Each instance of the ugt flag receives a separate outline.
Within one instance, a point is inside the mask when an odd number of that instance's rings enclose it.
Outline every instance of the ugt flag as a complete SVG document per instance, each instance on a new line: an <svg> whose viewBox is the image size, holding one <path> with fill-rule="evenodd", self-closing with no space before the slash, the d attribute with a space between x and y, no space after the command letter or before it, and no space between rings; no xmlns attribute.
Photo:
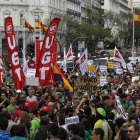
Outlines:
<svg viewBox="0 0 140 140"><path fill-rule="evenodd" d="M121 63L124 69L125 67L126 69L126 64L122 56L116 47L115 46L114 53L114 58L112 58L116 61L122 62Z"/></svg>
<svg viewBox="0 0 140 140"><path fill-rule="evenodd" d="M83 76L87 70L87 65L88 59L87 52L87 48L83 53L81 57L80 56L79 61L80 69Z"/></svg>

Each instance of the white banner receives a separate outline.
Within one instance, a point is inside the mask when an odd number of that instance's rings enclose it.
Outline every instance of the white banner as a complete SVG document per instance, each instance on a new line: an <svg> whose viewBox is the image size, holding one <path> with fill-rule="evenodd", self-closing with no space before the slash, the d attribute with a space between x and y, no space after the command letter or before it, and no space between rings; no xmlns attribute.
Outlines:
<svg viewBox="0 0 140 140"><path fill-rule="evenodd" d="M74 116L74 117L65 118L65 124L67 129L68 125L72 124L76 124L79 123L79 117L78 116Z"/></svg>
<svg viewBox="0 0 140 140"><path fill-rule="evenodd" d="M82 75L86 74L84 73L87 72L87 62L88 58L87 53L87 48L83 53L81 57L79 59L80 68Z"/></svg>
<svg viewBox="0 0 140 140"><path fill-rule="evenodd" d="M120 63L114 63L114 68L116 69L121 68Z"/></svg>
<svg viewBox="0 0 140 140"><path fill-rule="evenodd" d="M65 47L64 50L64 60L63 67L63 71L67 72L66 59L65 61L66 54Z"/></svg>
<svg viewBox="0 0 140 140"><path fill-rule="evenodd" d="M35 77L36 71L36 69L29 68L27 69L27 73L26 77Z"/></svg>
<svg viewBox="0 0 140 140"><path fill-rule="evenodd" d="M137 77L132 77L132 82L136 81L134 80L139 80L139 76L135 76Z"/></svg>
<svg viewBox="0 0 140 140"><path fill-rule="evenodd" d="M126 64L122 56L116 47L115 47L114 51L114 55L113 59L116 61L122 62L121 63L124 69L125 67L126 69Z"/></svg>
<svg viewBox="0 0 140 140"><path fill-rule="evenodd" d="M105 76L106 76L107 72L107 66L100 65L100 75Z"/></svg>
<svg viewBox="0 0 140 140"><path fill-rule="evenodd" d="M91 77L96 77L96 72L94 71L88 71L88 76Z"/></svg>
<svg viewBox="0 0 140 140"><path fill-rule="evenodd" d="M132 70L133 68L131 63L127 63L127 66L128 70Z"/></svg>
<svg viewBox="0 0 140 140"><path fill-rule="evenodd" d="M123 69L116 69L116 74L123 74Z"/></svg>
<svg viewBox="0 0 140 140"><path fill-rule="evenodd" d="M104 77L100 77L100 86L103 86L107 84L107 77L105 75Z"/></svg>
<svg viewBox="0 0 140 140"><path fill-rule="evenodd" d="M120 115L124 118L122 119L127 119L127 116L126 116L122 106L119 99L119 96L115 95L115 99L117 106L119 110Z"/></svg>
<svg viewBox="0 0 140 140"><path fill-rule="evenodd" d="M26 85L31 86L39 86L39 78L37 77L26 77Z"/></svg>

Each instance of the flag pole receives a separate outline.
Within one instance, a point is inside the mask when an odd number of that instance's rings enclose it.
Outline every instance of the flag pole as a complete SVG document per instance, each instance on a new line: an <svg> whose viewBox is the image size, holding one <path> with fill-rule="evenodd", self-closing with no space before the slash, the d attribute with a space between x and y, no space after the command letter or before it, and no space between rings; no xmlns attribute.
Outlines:
<svg viewBox="0 0 140 140"><path fill-rule="evenodd" d="M23 37L23 61L25 57L25 47L26 49L25 42L25 23L23 21L24 24ZM24 16L24 19L23 20L26 18Z"/></svg>
<svg viewBox="0 0 140 140"><path fill-rule="evenodd" d="M40 33L40 41L41 39L41 26L40 22L41 18L40 13L39 11L39 21Z"/></svg>
<svg viewBox="0 0 140 140"><path fill-rule="evenodd" d="M133 39L132 52L132 57L134 57L134 35L135 25L134 20L135 22L135 8L133 6Z"/></svg>

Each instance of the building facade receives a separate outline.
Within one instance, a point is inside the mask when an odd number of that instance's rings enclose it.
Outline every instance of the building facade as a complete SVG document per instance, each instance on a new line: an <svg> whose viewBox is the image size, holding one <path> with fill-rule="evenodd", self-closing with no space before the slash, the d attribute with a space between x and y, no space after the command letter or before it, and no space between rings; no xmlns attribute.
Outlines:
<svg viewBox="0 0 140 140"><path fill-rule="evenodd" d="M24 32L23 25L23 18L25 17L28 23L29 22L34 28L35 26L35 20L39 20L41 17L41 19L44 24L47 19L53 20L51 19L55 18L53 16L54 13L62 14L67 13L74 16L74 18L78 20L79 22L83 22L86 20L87 10L92 9L96 9L101 8L101 6L98 0L0 0L0 21L1 19L0 26L0 54L1 52L3 58L9 57L8 56L8 54L6 44L4 28L4 24L5 20L8 16L12 17L15 33L16 40L20 57L22 57L21 48L22 50L23 42L23 30ZM33 42L37 39L43 39L45 35L40 34L40 29L36 29L34 33L30 32L26 27L25 32L25 43L26 45ZM56 37L58 41L63 42L64 38L60 35L65 34L65 27L60 30L59 29ZM59 52L59 48L58 46L58 50Z"/></svg>

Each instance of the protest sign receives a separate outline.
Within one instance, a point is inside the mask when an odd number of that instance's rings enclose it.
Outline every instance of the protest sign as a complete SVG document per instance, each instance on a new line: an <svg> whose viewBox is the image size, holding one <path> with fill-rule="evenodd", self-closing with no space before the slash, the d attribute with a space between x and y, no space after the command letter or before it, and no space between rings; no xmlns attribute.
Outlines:
<svg viewBox="0 0 140 140"><path fill-rule="evenodd" d="M123 74L123 69L116 69L116 74Z"/></svg>
<svg viewBox="0 0 140 140"><path fill-rule="evenodd" d="M78 85L78 90L81 91L93 91L97 90L98 80L96 77L80 77L80 79Z"/></svg>
<svg viewBox="0 0 140 140"><path fill-rule="evenodd" d="M27 73L26 77L35 77L36 71L36 69L29 68L27 69Z"/></svg>
<svg viewBox="0 0 140 140"><path fill-rule="evenodd" d="M107 77L105 75L104 77L100 77L100 86L105 86L103 85L107 84Z"/></svg>
<svg viewBox="0 0 140 140"><path fill-rule="evenodd" d="M114 63L114 68L116 69L121 68L120 63Z"/></svg>
<svg viewBox="0 0 140 140"><path fill-rule="evenodd" d="M39 78L37 77L26 77L26 85L31 86L39 86Z"/></svg>
<svg viewBox="0 0 140 140"><path fill-rule="evenodd" d="M92 66L87 66L87 70L90 71L95 71L95 65L90 65Z"/></svg>
<svg viewBox="0 0 140 140"><path fill-rule="evenodd" d="M74 117L65 118L65 122L66 128L67 130L68 128L67 129L68 125L72 124L76 124L79 123L79 117L78 116L74 116Z"/></svg>
<svg viewBox="0 0 140 140"><path fill-rule="evenodd" d="M135 76L137 77L132 77L132 82L136 81L134 80L139 80L139 76Z"/></svg>
<svg viewBox="0 0 140 140"><path fill-rule="evenodd" d="M133 68L131 63L127 63L127 68L130 70L134 69Z"/></svg>
<svg viewBox="0 0 140 140"><path fill-rule="evenodd" d="M120 115L124 118L122 119L127 119L126 115L120 102L119 96L115 95L115 99L117 106L119 110Z"/></svg>
<svg viewBox="0 0 140 140"><path fill-rule="evenodd" d="M96 72L94 71L89 71L87 72L89 77L96 77Z"/></svg>
<svg viewBox="0 0 140 140"><path fill-rule="evenodd" d="M108 62L108 68L113 68L113 62Z"/></svg>
<svg viewBox="0 0 140 140"><path fill-rule="evenodd" d="M100 65L102 66L100 66L100 70L99 74L103 76L105 76L107 73L107 66Z"/></svg>

